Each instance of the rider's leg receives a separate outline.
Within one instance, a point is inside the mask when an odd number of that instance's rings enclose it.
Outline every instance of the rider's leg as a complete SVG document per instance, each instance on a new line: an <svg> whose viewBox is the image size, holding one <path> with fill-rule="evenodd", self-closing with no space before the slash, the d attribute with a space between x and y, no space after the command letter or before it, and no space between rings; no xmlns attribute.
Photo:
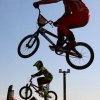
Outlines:
<svg viewBox="0 0 100 100"><path fill-rule="evenodd" d="M52 48L50 49L54 51L56 49L54 48L61 47L63 46L64 36L59 30L58 33L59 31L58 38L56 45L51 45L48 47Z"/></svg>
<svg viewBox="0 0 100 100"><path fill-rule="evenodd" d="M74 41L75 41L75 37L72 31L69 30L69 34L68 34L67 38L69 42Z"/></svg>
<svg viewBox="0 0 100 100"><path fill-rule="evenodd" d="M88 23L88 19L89 19L88 13L84 12L78 12L69 16L64 15L61 19L58 20L58 26L57 24L58 28L58 34L59 32L60 34L59 29L69 40L71 46L74 42L75 44L75 40L72 33L71 34L69 29L74 28L83 27L84 26Z"/></svg>
<svg viewBox="0 0 100 100"><path fill-rule="evenodd" d="M37 78L37 79L39 90L40 91L44 90L43 89L43 80L42 82L43 78L44 77L41 77Z"/></svg>
<svg viewBox="0 0 100 100"><path fill-rule="evenodd" d="M62 33L63 32L59 30L59 27L58 30L58 36L57 45L58 47L62 47L63 46L64 36Z"/></svg>
<svg viewBox="0 0 100 100"><path fill-rule="evenodd" d="M44 90L43 85L49 83L50 83L50 79L49 81L46 77L40 77L38 78L37 79L38 84L39 88L39 91L43 91Z"/></svg>
<svg viewBox="0 0 100 100"><path fill-rule="evenodd" d="M75 37L72 31L69 31L69 33L67 37L69 43L67 43L69 44L64 47L68 48L72 48L75 47L76 44ZM70 44L71 44L71 45L70 46Z"/></svg>
<svg viewBox="0 0 100 100"><path fill-rule="evenodd" d="M69 42L65 47L67 49L73 48L76 44L75 38L72 32L66 27L61 25L61 27L59 24L58 30L60 28L61 31L62 29L65 36L66 36ZM57 43L58 47L59 45L59 41L61 43L60 37L59 36ZM58 33L59 33L59 32L58 31ZM62 40L62 42L63 42L63 41ZM60 46L61 46L61 45L60 44Z"/></svg>
<svg viewBox="0 0 100 100"><path fill-rule="evenodd" d="M59 30L63 30L64 35L67 37L69 43L65 46L66 49L70 49L74 47L75 47L76 43L74 33L73 35L72 30L71 32L68 28L61 25L62 26L57 27L61 29ZM60 37L59 37L57 43L60 39ZM57 44L58 46L58 43Z"/></svg>

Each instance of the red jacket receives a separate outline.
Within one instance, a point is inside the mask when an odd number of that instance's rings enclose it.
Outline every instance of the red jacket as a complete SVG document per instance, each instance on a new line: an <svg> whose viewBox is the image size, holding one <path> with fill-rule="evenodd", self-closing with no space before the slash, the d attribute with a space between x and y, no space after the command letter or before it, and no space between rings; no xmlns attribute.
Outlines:
<svg viewBox="0 0 100 100"><path fill-rule="evenodd" d="M85 11L83 10L88 10L88 9L84 3L83 4L82 0L63 0L65 6L65 10L67 8L69 8L70 11L74 13L76 12Z"/></svg>

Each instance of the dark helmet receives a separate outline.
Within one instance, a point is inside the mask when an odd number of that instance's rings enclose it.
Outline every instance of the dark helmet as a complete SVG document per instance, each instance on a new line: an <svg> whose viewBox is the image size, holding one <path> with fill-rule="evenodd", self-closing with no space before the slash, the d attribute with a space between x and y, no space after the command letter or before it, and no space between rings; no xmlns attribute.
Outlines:
<svg viewBox="0 0 100 100"><path fill-rule="evenodd" d="M39 60L32 66L36 66L39 70L42 66L43 68L43 64L41 60Z"/></svg>

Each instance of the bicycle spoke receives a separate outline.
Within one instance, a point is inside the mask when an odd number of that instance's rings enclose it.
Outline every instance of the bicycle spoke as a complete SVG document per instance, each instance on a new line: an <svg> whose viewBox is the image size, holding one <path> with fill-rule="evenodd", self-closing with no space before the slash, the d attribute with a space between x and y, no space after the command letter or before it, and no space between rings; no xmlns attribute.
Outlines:
<svg viewBox="0 0 100 100"><path fill-rule="evenodd" d="M70 51L69 58L70 61L73 65L81 68L81 66L85 66L90 60L91 59L91 54L88 48L82 45L79 45L75 47L75 51L74 50L73 51ZM79 54L81 54L80 56ZM73 52L74 51L74 52ZM78 51L78 52L77 52ZM76 54L75 54L76 53ZM78 53L79 53L79 54ZM82 56L82 57L81 57Z"/></svg>
<svg viewBox="0 0 100 100"><path fill-rule="evenodd" d="M33 41L31 41L28 45L30 45L32 47L30 48L27 46L28 41L27 43L28 39L22 46L21 49L21 53L22 51L24 55L27 55L31 53L34 49L36 45L35 42L36 42L35 39L33 44ZM32 45L34 44L34 48Z"/></svg>

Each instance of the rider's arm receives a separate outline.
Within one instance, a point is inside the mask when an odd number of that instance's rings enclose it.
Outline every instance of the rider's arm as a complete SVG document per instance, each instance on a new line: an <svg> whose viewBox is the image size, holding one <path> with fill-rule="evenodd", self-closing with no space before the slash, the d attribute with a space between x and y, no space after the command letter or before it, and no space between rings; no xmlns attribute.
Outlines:
<svg viewBox="0 0 100 100"><path fill-rule="evenodd" d="M44 4L57 3L55 2L63 1L61 0L40 0L42 1L38 1L38 3L39 5Z"/></svg>
<svg viewBox="0 0 100 100"><path fill-rule="evenodd" d="M41 76L43 74L42 71L40 71L35 74L31 75L32 77Z"/></svg>

